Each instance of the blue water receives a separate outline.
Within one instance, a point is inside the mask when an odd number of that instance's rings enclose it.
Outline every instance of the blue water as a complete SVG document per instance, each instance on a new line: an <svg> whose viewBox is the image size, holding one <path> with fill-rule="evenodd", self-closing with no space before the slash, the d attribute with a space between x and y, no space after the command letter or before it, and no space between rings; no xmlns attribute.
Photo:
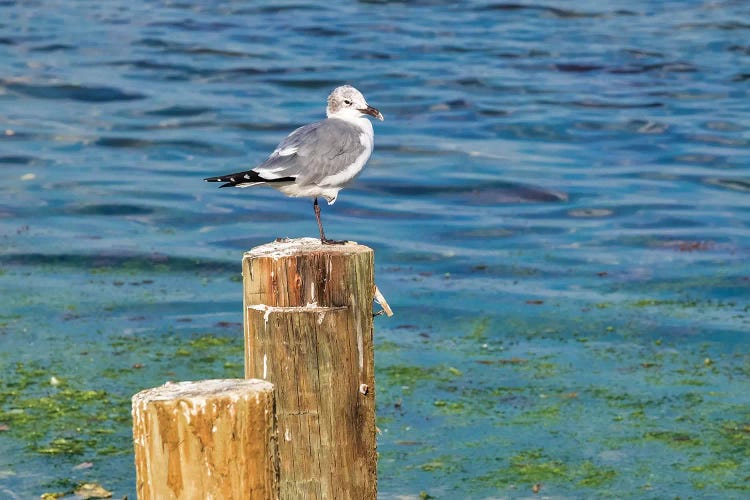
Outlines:
<svg viewBox="0 0 750 500"><path fill-rule="evenodd" d="M243 251L278 237L316 236L311 202L287 199L271 189L221 190L200 180L259 163L290 130L323 116L325 97L337 84L353 83L386 118L374 124L377 146L364 174L323 212L328 237L355 240L376 249L376 281L397 315L376 320L380 496L386 498L513 498L539 495L560 498L743 498L750 488L750 169L750 4L738 0L509 2L265 2L0 1L0 390L0 497L34 498L48 491L70 491L81 481L97 481L120 497L135 498L128 397L165 381L242 376L240 259Z"/></svg>

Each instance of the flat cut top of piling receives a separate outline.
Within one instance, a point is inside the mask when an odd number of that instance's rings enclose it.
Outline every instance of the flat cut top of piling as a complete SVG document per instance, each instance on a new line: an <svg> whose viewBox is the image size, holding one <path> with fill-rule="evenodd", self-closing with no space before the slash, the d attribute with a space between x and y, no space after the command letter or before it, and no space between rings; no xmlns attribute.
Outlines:
<svg viewBox="0 0 750 500"><path fill-rule="evenodd" d="M214 397L229 397L235 400L255 394L273 390L273 383L258 379L211 379L199 381L168 382L161 386L144 390L134 395L132 399L134 403L138 401L146 402L180 400L202 401Z"/></svg>
<svg viewBox="0 0 750 500"><path fill-rule="evenodd" d="M323 252L328 253L347 254L372 252L371 248L352 241L348 241L344 244L322 244L320 240L316 238L297 238L295 239L279 239L275 241L258 246L244 253L244 257L261 257L280 258L308 253L318 253Z"/></svg>

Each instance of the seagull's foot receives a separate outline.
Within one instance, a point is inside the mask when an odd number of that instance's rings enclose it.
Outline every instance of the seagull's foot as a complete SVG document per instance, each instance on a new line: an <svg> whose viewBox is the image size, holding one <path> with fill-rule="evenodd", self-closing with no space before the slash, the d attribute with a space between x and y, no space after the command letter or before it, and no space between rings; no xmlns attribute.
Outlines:
<svg viewBox="0 0 750 500"><path fill-rule="evenodd" d="M334 240L325 238L321 238L321 243L324 245L343 245L347 243L349 241L345 240Z"/></svg>

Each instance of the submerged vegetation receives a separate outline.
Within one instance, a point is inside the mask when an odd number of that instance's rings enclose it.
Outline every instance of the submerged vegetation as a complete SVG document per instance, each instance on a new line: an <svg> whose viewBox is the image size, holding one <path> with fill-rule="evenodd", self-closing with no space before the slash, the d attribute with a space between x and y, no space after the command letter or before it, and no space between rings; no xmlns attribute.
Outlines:
<svg viewBox="0 0 750 500"><path fill-rule="evenodd" d="M20 362L9 361L9 353L4 353L0 360L0 439L12 440L20 445L18 464L30 461L51 466L65 466L57 479L48 483L50 489L73 491L91 477L102 481L94 464L122 457L128 466L132 461L130 398L135 392L187 374L205 374L205 378L241 376L243 351L240 335L199 334L187 336L170 335L161 338L128 336L118 336L111 339L108 348L112 363L96 364L96 354L83 350L78 353L78 359L55 359L45 364L38 361ZM0 479L16 475L13 471L0 471Z"/></svg>
<svg viewBox="0 0 750 500"><path fill-rule="evenodd" d="M466 333L429 341L436 364L408 364L414 339L400 344L389 339L389 350L378 358L379 424L384 432L381 441L382 464L401 463L432 476L436 486L423 492L437 499L462 493L495 491L502 495L535 493L632 496L665 494L675 491L698 490L731 497L735 491L750 491L750 416L741 387L747 381L748 354L722 351L720 344L705 341L677 342L653 339L625 324L608 330L594 321L567 340L556 333L565 325L541 326L533 330L521 323L507 329L501 319L482 318L468 323ZM424 440L409 439L436 427L467 438L461 445L452 440L449 448L440 445L439 431ZM459 476L461 487L445 490L444 476ZM459 355L472 361L454 373L449 367Z"/></svg>
<svg viewBox="0 0 750 500"><path fill-rule="evenodd" d="M418 330L408 325L376 326L376 352L380 470L384 478L402 469L429 479L424 481L437 486L422 490L423 498L446 498L460 494L581 493L603 495L633 491L655 495L682 487L718 495L750 490L750 417L741 387L750 375L750 356L723 350L709 340L684 342L662 337L651 338L633 323L615 322L592 315L588 323L546 321L543 313L530 322L487 316L469 320L453 335L446 335L444 327ZM69 490L84 482L98 481L108 486L93 464L112 460L131 466L130 395L169 380L242 377L243 347L238 323L223 323L210 330L171 330L159 336L133 333L113 335L102 346L81 346L73 359L14 361L7 351L0 356L0 439L16 442L24 460L56 469L58 490ZM648 472L658 466L667 483ZM0 471L9 478L14 471ZM649 308L673 306L649 304Z"/></svg>

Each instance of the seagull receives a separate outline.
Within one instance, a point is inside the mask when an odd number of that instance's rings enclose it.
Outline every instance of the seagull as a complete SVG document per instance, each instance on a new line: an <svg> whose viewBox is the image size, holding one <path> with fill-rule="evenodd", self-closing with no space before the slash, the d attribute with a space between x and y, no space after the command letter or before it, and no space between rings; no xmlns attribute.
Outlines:
<svg viewBox="0 0 750 500"><path fill-rule="evenodd" d="M371 155L374 144L373 127L366 114L383 121L383 115L368 104L363 95L355 88L347 84L334 89L327 98L326 119L305 125L295 130L284 139L264 162L251 170L203 179L209 182L224 182L220 187L249 187L259 185L268 185L291 197L304 197L313 198L313 205L322 244L342 244L346 242L326 238L321 220L318 198L322 197L331 205L336 201L339 191L353 181L362 170Z"/></svg>

